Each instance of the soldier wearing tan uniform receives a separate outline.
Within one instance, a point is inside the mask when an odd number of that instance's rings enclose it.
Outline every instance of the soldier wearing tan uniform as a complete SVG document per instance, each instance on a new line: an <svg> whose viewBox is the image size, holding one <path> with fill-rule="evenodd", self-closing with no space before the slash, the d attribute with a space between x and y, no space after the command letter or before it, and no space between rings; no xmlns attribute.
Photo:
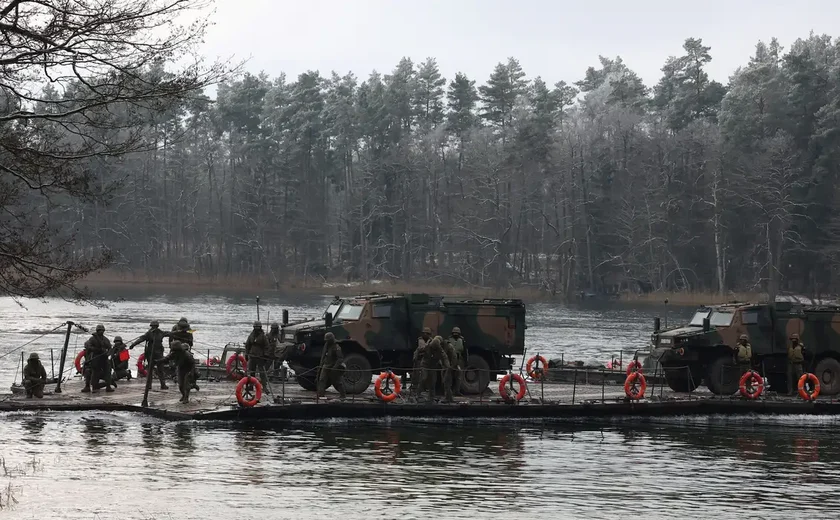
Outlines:
<svg viewBox="0 0 840 520"><path fill-rule="evenodd" d="M735 355L739 370L741 375L750 370L751 370L752 352L751 345L748 341L747 335L743 334L739 337L739 342L735 348Z"/></svg>
<svg viewBox="0 0 840 520"><path fill-rule="evenodd" d="M424 327L420 338L418 338L418 343L413 355L413 365L411 375L411 385L410 394L415 395L419 395L419 390L422 385L423 374L422 373L423 358L428 344L432 339L432 330L428 327Z"/></svg>
<svg viewBox="0 0 840 520"><path fill-rule="evenodd" d="M788 393L792 396L798 387L798 382L803 373L804 353L805 349L804 344L800 342L798 333L790 334L790 342L787 348L788 366Z"/></svg>

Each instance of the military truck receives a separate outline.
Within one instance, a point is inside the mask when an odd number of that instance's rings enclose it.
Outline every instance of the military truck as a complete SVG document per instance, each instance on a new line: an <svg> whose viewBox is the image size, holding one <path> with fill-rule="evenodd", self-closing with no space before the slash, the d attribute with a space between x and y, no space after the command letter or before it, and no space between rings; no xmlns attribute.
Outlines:
<svg viewBox="0 0 840 520"><path fill-rule="evenodd" d="M794 302L776 302L774 303L733 303L722 305L700 307L687 325L669 330L659 330L657 318L654 324L651 356L662 365L667 382L673 390L683 392L692 391L703 382L714 394L728 395L737 391L740 374L734 358L734 348L742 334L746 334L752 347L753 367L769 379L770 387L784 391L787 381L787 345L791 334L798 333L807 350L803 369L816 375L820 381L822 394L834 395L840 392L840 306L827 306L805 305Z"/></svg>
<svg viewBox="0 0 840 520"><path fill-rule="evenodd" d="M468 352L467 365L462 377L462 392L475 394L485 391L490 380L512 368L513 356L524 353L525 307L520 299L448 300L443 297L424 294L373 294L349 298L334 298L321 318L287 324L287 312L283 312L282 341L291 347L288 361L302 387L314 391L326 332L332 332L341 346L346 367L344 379L346 392L353 394L362 393L369 387L372 373L388 368L403 377L411 372L413 355L423 328L428 327L437 335L448 337L455 326L460 327Z"/></svg>

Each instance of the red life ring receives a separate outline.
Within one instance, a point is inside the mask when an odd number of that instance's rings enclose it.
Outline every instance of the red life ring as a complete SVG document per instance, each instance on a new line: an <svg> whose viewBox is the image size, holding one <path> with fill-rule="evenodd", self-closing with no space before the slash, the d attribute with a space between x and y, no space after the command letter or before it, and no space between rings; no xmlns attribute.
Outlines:
<svg viewBox="0 0 840 520"><path fill-rule="evenodd" d="M749 370L742 375L739 382L739 389L742 396L751 399L756 399L763 393L764 387L764 382L762 377L756 372L752 370ZM751 388L752 386L752 391L747 390L747 385L750 380L752 381Z"/></svg>
<svg viewBox="0 0 840 520"><path fill-rule="evenodd" d="M145 358L145 353L139 355L136 365L139 377L146 377L148 373L146 367Z"/></svg>
<svg viewBox="0 0 840 520"><path fill-rule="evenodd" d="M637 360L634 359L628 363L626 371L627 376L634 372L642 372L643 368L641 363Z"/></svg>
<svg viewBox="0 0 840 520"><path fill-rule="evenodd" d="M545 357L539 355L535 355L528 360L526 366L526 371L529 377L535 380L539 380L546 376L548 372L548 363ZM537 367L534 369L534 365L536 361Z"/></svg>
<svg viewBox="0 0 840 520"><path fill-rule="evenodd" d="M227 375L233 379L237 379L246 375L247 366L247 362L244 355L240 354L234 354L227 360L226 367L226 371ZM237 358L239 361L239 368L235 370L235 365Z"/></svg>
<svg viewBox="0 0 840 520"><path fill-rule="evenodd" d="M247 376L242 378L237 385L235 391L237 402L244 407L253 407L259 402L262 396L262 386L258 378ZM254 385L255 390L253 399L245 399L244 392L245 387L249 382Z"/></svg>
<svg viewBox="0 0 840 520"><path fill-rule="evenodd" d="M214 357L209 358L203 363L207 366L215 366L219 364L219 358L214 356Z"/></svg>
<svg viewBox="0 0 840 520"><path fill-rule="evenodd" d="M74 362L77 373L82 373L83 371L82 365L82 361L84 358L86 352L83 348L76 356Z"/></svg>
<svg viewBox="0 0 840 520"><path fill-rule="evenodd" d="M499 381L499 392L503 399L508 402L515 401L519 401L524 398L527 388L524 378L518 374L507 374ZM512 379L519 384L519 392L512 398L508 392L507 384Z"/></svg>
<svg viewBox="0 0 840 520"><path fill-rule="evenodd" d="M385 402L390 402L396 399L401 391L401 384L399 378L391 372L382 372L375 381L375 395L381 400ZM393 388L388 394L384 394L382 390L382 383L389 378L393 383Z"/></svg>
<svg viewBox="0 0 840 520"><path fill-rule="evenodd" d="M634 372L627 376L624 386L625 393L627 397L633 400L638 400L644 397L647 386L646 380L644 376L641 372ZM635 385L637 379L639 384L638 389Z"/></svg>
<svg viewBox="0 0 840 520"><path fill-rule="evenodd" d="M799 395L803 400L810 401L814 400L820 395L820 385L818 377L810 372L802 375L798 382L798 391ZM813 390L809 393L805 386L807 381L812 382Z"/></svg>

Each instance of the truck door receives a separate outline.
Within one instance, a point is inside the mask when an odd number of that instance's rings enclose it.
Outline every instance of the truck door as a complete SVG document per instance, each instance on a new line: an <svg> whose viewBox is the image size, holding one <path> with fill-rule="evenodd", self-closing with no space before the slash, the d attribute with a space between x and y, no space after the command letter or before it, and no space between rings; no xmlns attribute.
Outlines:
<svg viewBox="0 0 840 520"><path fill-rule="evenodd" d="M392 301L372 302L372 322L368 344L372 346L377 350L395 350L400 351L409 349L405 332L408 326L408 319L405 299Z"/></svg>

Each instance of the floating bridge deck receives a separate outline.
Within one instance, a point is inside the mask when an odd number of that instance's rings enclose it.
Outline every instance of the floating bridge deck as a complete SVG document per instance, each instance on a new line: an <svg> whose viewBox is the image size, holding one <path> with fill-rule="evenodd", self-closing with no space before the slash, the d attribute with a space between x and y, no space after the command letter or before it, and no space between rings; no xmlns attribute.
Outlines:
<svg viewBox="0 0 840 520"><path fill-rule="evenodd" d="M0 397L0 411L130 411L174 421L189 420L268 420L293 421L341 418L356 419L375 419L391 417L463 419L490 419L495 418L528 419L601 418L639 416L677 416L719 414L787 414L840 415L840 401L822 396L813 402L805 402L797 397L777 396L771 393L756 400L748 400L738 397L721 397L702 391L685 394L678 394L660 386L648 388L647 398L639 401L626 401L622 386L606 384L529 383L529 394L517 404L507 404L500 399L493 384L491 395L463 397L458 395L455 403L412 403L400 398L388 404L375 398L372 385L366 392L340 400L333 389L328 390L326 398L316 399L314 392L303 390L294 382L272 384L269 392L264 393L261 402L253 408L242 408L235 401L235 381L200 381L200 391L192 391L189 404L179 403L180 394L175 384L169 383L169 390L160 390L156 380L148 397L148 406L142 407L145 379L120 382L115 392L81 393L82 384L78 378L63 382L61 393L54 393L55 384L48 385L44 398L27 398L20 390Z"/></svg>

